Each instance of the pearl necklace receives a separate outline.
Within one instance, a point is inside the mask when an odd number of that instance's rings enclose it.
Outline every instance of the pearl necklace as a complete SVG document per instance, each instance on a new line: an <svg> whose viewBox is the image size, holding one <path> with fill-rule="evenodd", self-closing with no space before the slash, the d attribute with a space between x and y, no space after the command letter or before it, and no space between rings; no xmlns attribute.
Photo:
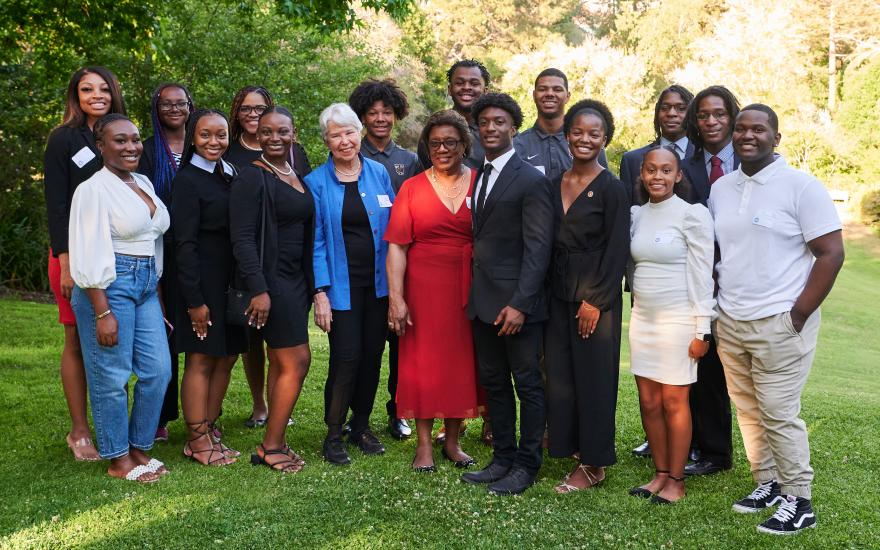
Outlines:
<svg viewBox="0 0 880 550"><path fill-rule="evenodd" d="M272 169L276 174L281 175L288 176L293 173L293 169L286 160L284 165L287 167L287 171L285 172L275 166L266 159L262 153L259 158Z"/></svg>
<svg viewBox="0 0 880 550"><path fill-rule="evenodd" d="M261 151L261 148L254 148L250 146L244 141L243 136L242 134L239 138L239 140L240 144L246 149L252 151Z"/></svg>
<svg viewBox="0 0 880 550"><path fill-rule="evenodd" d="M462 181L467 173L462 173L451 186L448 187L442 186L436 176L433 165L428 175L434 186L443 191L443 194L449 199L454 199L458 197L462 190ZM449 194L451 190L453 194Z"/></svg>
<svg viewBox="0 0 880 550"><path fill-rule="evenodd" d="M334 168L337 174L341 175L348 178L357 176L361 169L360 160L356 156L356 164L354 169L352 172L348 172L341 170L334 162Z"/></svg>

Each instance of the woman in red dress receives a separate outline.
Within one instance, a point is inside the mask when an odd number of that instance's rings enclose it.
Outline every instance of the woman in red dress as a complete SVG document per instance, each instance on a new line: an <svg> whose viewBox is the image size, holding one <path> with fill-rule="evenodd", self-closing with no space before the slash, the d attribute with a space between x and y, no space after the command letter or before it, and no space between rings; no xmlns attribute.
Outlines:
<svg viewBox="0 0 880 550"><path fill-rule="evenodd" d="M399 335L399 379L396 399L398 417L416 419L418 443L412 466L415 471L428 472L435 471L431 435L434 418L445 419L446 437L442 452L444 457L464 469L476 462L461 450L459 435L462 418L476 418L479 414L477 381L471 327L465 312L470 285L470 269L472 249L471 191L475 174L461 163L469 154L471 143L466 120L452 110L436 112L428 120L419 140L429 153L433 167L404 182L395 200L384 239L389 242L387 265L389 288L389 328Z"/></svg>

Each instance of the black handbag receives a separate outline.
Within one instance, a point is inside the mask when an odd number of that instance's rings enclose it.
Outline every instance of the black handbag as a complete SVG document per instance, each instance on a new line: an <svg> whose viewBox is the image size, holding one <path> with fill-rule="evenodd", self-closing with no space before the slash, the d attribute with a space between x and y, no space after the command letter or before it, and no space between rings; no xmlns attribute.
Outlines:
<svg viewBox="0 0 880 550"><path fill-rule="evenodd" d="M237 326L249 326L249 316L244 312L248 309L251 300L255 294L247 290L241 290L246 286L238 281L236 275L239 271L233 266L230 282L226 295L226 323ZM265 173L261 173L263 186L260 222L260 250L259 255L260 269L262 269L264 253L266 214L268 203Z"/></svg>

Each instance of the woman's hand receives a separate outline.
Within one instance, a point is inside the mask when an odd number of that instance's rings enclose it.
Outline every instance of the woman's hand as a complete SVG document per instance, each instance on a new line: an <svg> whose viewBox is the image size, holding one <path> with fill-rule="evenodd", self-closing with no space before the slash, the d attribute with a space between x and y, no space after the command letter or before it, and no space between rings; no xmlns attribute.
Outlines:
<svg viewBox="0 0 880 550"><path fill-rule="evenodd" d="M212 325L210 318L210 313L208 305L204 304L194 308L188 308L187 312L190 316L192 329L200 340L204 340L207 336L208 327Z"/></svg>
<svg viewBox="0 0 880 550"><path fill-rule="evenodd" d="M585 339L594 333L600 317L600 310L584 301L583 300L575 317L579 320L578 325L578 334Z"/></svg>
<svg viewBox="0 0 880 550"><path fill-rule="evenodd" d="M314 311L315 323L326 333L330 333L332 322L332 313L329 300L325 292L318 292L314 297Z"/></svg>
<svg viewBox="0 0 880 550"><path fill-rule="evenodd" d="M107 347L114 347L118 342L118 323L113 313L112 312L96 321L96 334L99 345Z"/></svg>
<svg viewBox="0 0 880 550"><path fill-rule="evenodd" d="M248 324L260 330L266 323L271 305L271 300L267 291L252 297L248 307L245 311L245 315L248 316Z"/></svg>
<svg viewBox="0 0 880 550"><path fill-rule="evenodd" d="M69 255L68 253L62 253L58 255L60 267L60 278L61 294L64 299L69 301L71 298L72 290L75 285L70 272Z"/></svg>
<svg viewBox="0 0 880 550"><path fill-rule="evenodd" d="M412 326L413 324L405 300L401 299L392 299L389 301L388 320L388 327L399 336L405 335L406 326Z"/></svg>
<svg viewBox="0 0 880 550"><path fill-rule="evenodd" d="M688 349L688 353L689 357L693 359L698 360L704 356L708 352L709 348L709 342L700 339L694 338L691 342Z"/></svg>

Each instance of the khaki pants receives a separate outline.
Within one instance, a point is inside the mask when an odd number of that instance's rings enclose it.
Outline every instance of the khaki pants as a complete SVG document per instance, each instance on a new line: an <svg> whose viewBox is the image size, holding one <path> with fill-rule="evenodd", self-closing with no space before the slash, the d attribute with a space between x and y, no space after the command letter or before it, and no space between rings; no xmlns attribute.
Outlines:
<svg viewBox="0 0 880 550"><path fill-rule="evenodd" d="M738 421L754 479L759 483L775 479L780 483L782 494L810 498L813 473L810 463L810 452L805 422L799 418L801 394L811 368L815 351L821 315L818 309L806 322L800 334L794 330L789 312L751 321L736 321L721 311L716 322L715 334L719 356L723 364L729 394L736 407Z"/></svg>

